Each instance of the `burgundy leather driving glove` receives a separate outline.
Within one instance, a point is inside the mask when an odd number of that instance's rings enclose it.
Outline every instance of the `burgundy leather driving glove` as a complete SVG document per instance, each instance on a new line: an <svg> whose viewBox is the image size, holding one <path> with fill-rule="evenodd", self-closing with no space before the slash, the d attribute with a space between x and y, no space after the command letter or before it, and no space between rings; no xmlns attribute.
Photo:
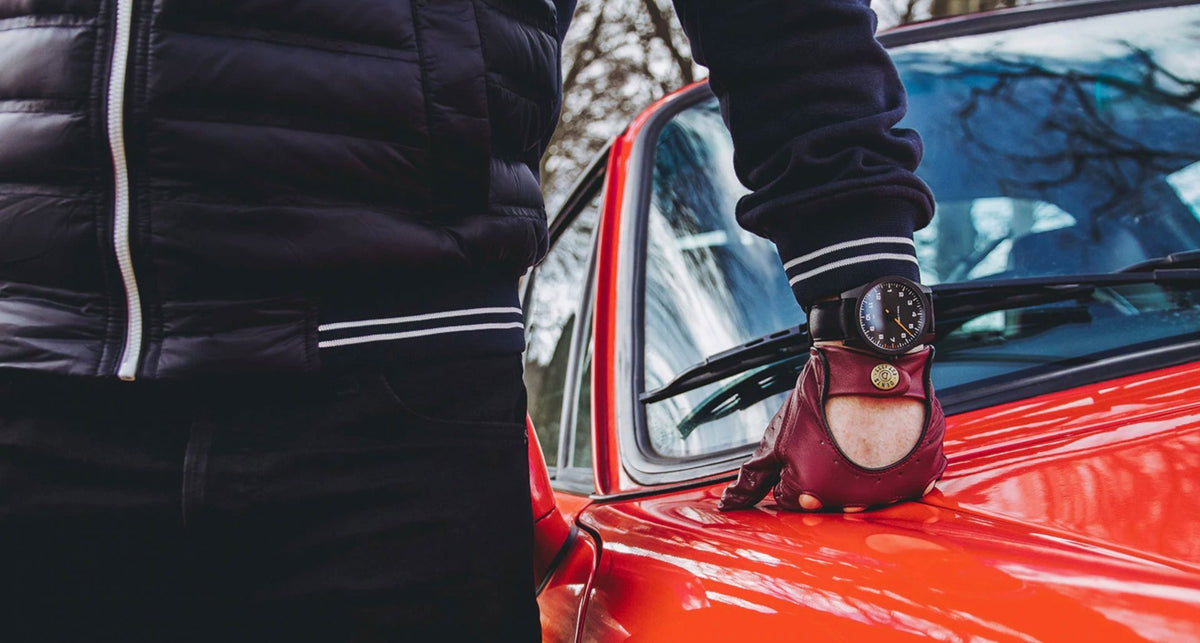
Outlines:
<svg viewBox="0 0 1200 643"><path fill-rule="evenodd" d="M929 348L888 359L845 347L812 347L810 358L789 397L771 421L751 459L741 467L737 480L726 489L718 507L725 511L753 506L771 490L778 505L788 510L805 511L798 500L803 493L820 500L823 510L884 505L920 497L930 484L942 475L947 462L942 450L946 422L940 405L934 396L929 377L933 350ZM877 469L862 468L847 458L836 444L825 417L825 404L829 396L858 395L885 398L907 398L921 401L926 408L924 428L914 448L896 463Z"/></svg>

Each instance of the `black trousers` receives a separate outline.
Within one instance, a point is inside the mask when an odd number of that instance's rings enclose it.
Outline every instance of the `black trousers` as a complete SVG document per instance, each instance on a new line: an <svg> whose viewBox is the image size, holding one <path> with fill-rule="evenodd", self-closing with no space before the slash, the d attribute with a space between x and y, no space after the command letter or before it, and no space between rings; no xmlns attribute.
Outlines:
<svg viewBox="0 0 1200 643"><path fill-rule="evenodd" d="M248 378L200 384L126 383L6 372L0 375L0 641L345 641L538 640L539 624L532 582L532 536L520 358L516 355L386 368L287 381Z"/></svg>

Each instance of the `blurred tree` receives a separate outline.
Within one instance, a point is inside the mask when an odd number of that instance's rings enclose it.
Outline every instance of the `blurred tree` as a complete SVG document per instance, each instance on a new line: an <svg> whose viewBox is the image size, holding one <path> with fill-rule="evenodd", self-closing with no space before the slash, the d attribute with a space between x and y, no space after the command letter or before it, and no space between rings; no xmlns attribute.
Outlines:
<svg viewBox="0 0 1200 643"><path fill-rule="evenodd" d="M608 141L617 134L639 111L671 91L704 77L706 71L692 61L690 49L669 0L581 0L563 48L563 78L564 104L558 127L541 164L543 188L551 212L555 211L576 179Z"/></svg>

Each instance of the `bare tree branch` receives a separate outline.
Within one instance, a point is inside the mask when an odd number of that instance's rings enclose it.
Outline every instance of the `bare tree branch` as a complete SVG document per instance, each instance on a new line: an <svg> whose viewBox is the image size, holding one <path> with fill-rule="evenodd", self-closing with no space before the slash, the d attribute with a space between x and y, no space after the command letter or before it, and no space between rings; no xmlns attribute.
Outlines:
<svg viewBox="0 0 1200 643"><path fill-rule="evenodd" d="M563 93L566 94L572 91L575 87L579 74L590 64L601 57L600 44L600 36L605 25L605 16L604 5L602 1L594 15L592 27L585 38L574 48L570 67L564 76L563 85Z"/></svg>
<svg viewBox="0 0 1200 643"><path fill-rule="evenodd" d="M563 199L578 175L610 139L642 109L665 94L703 76L703 70L695 66L672 7L652 0L581 0L576 12L576 19L563 47L563 106L558 127L543 157L540 169L544 193L551 210Z"/></svg>
<svg viewBox="0 0 1200 643"><path fill-rule="evenodd" d="M678 69L679 73L685 84L691 84L694 80L693 68L694 64L689 54L685 54L676 46L673 32L678 28L674 20L665 15L658 5L657 0L643 0L643 4L649 17L655 36L667 49Z"/></svg>

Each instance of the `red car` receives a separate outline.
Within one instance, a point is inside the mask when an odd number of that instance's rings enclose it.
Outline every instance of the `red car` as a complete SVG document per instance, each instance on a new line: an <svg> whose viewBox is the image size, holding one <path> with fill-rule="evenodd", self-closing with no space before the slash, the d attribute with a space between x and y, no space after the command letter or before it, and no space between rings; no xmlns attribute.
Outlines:
<svg viewBox="0 0 1200 643"><path fill-rule="evenodd" d="M935 386L949 416L946 449L951 464L936 491L922 500L857 515L786 513L766 500L754 509L722 513L715 508L721 492L750 452L807 358L807 335L772 245L739 229L731 214L743 190L732 171L732 145L707 87L691 86L657 103L636 119L583 178L552 225L553 248L526 283L527 381L530 397L531 453L541 610L547 641L689 641L936 638L942 640L1200 640L1200 49L1200 5L1178 0L1102 0L1038 6L902 28L883 34L909 91L908 125L921 131L928 149L920 172L939 198L937 218L916 240L924 281L934 288L937 320Z"/></svg>

